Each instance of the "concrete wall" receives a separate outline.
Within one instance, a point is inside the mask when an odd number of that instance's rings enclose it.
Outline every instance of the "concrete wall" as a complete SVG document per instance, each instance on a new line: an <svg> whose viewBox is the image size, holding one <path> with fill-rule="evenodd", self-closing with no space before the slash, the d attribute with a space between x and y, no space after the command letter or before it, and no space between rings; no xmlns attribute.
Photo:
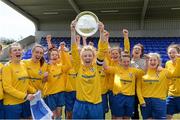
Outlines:
<svg viewBox="0 0 180 120"><path fill-rule="evenodd" d="M24 49L26 49L32 47L32 46L36 41L35 42L35 37L33 36L29 36L20 41L17 42L20 43ZM4 48L2 54L0 58L0 61L7 61L9 56L9 55L8 51L10 46L6 46L8 47Z"/></svg>
<svg viewBox="0 0 180 120"><path fill-rule="evenodd" d="M128 29L130 33L129 36L132 37L180 37L180 20L166 19L156 19L152 20L150 19L146 19L144 23L144 29L142 30L140 30L140 21L135 20L119 21L114 20L108 21L104 20L103 23L105 24L105 28L110 32L111 37L118 37L122 36L122 32L120 31L124 28L126 28ZM36 34L36 39L38 40L42 37L47 35L48 34L52 34L52 36L59 37L63 36L64 37L70 37L70 20L66 22L54 23L41 23L41 31L36 31L35 36ZM94 35L94 36L98 36L98 33Z"/></svg>

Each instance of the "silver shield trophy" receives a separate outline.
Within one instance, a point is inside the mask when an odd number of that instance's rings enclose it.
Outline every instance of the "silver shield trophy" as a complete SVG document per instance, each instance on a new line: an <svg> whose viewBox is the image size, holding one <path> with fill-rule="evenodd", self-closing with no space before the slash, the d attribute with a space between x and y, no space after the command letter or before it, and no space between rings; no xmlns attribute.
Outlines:
<svg viewBox="0 0 180 120"><path fill-rule="evenodd" d="M84 11L77 15L76 19L77 23L75 27L76 30L78 34L81 34L79 35L87 37L91 36L97 32L98 28L99 19L98 18L93 12L88 11Z"/></svg>

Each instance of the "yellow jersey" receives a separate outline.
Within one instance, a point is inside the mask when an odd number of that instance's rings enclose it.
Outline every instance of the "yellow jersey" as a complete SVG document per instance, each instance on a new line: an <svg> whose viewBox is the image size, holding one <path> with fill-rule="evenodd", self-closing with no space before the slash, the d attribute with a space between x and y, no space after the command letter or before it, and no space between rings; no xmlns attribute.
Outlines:
<svg viewBox="0 0 180 120"><path fill-rule="evenodd" d="M67 57L63 51L61 54L62 56L61 60L62 59L61 63L51 64L48 65L48 80L45 84L44 88L44 92L45 96L49 95L54 94L65 91L66 78L65 74L70 68L70 64L67 59ZM67 61L67 63L66 64L62 62L64 62Z"/></svg>
<svg viewBox="0 0 180 120"><path fill-rule="evenodd" d="M41 66L40 67L40 62L35 63L32 59L28 59L30 60L26 60L22 61L25 63L27 69L28 75L30 78L30 85L36 89L37 90L41 90L42 94L44 91L44 85L43 81L44 77L44 73L47 72L47 63L45 63Z"/></svg>
<svg viewBox="0 0 180 120"><path fill-rule="evenodd" d="M158 98L164 100L166 99L167 94L168 90L168 86L170 79L172 76L172 75L168 70L164 69L160 72L157 72L157 70L148 69L147 73L142 77L141 81L137 81L137 93L140 103L140 104L144 104L145 103L144 98Z"/></svg>
<svg viewBox="0 0 180 120"><path fill-rule="evenodd" d="M114 81L114 74L107 74L108 84L108 89L111 90L113 89ZM128 38L124 38L124 51L128 52L129 55L130 53L130 43ZM119 64L119 61L113 61L112 59L108 59L109 61L108 60L109 64L108 66L119 66L120 62Z"/></svg>
<svg viewBox="0 0 180 120"><path fill-rule="evenodd" d="M67 72L67 76L66 87L66 91L69 92L77 90L76 89L76 81L77 73L74 69L74 67L73 69L71 65L71 69Z"/></svg>
<svg viewBox="0 0 180 120"><path fill-rule="evenodd" d="M109 90L113 90L114 80L114 73L107 73L108 84L108 88ZM115 61L111 60L109 63L109 66L119 66L119 61Z"/></svg>
<svg viewBox="0 0 180 120"><path fill-rule="evenodd" d="M25 98L28 93L34 93L37 91L29 85L29 78L25 64L21 61L20 64L9 63L4 66L2 72L2 76L4 92L4 105L14 105L22 103L25 101Z"/></svg>
<svg viewBox="0 0 180 120"><path fill-rule="evenodd" d="M77 45L75 44L76 43L72 44L72 55L74 62L73 64L72 64L76 72L77 71L78 71L76 81L76 96L77 100L89 102L95 104L102 102L102 98L101 97L102 93L101 88L100 71L102 70L103 61L105 56L105 51L106 53L108 49L108 45L107 42L104 42L100 40L98 46L99 49L98 50L96 63L95 63L90 66L85 66L81 63L80 58L78 51Z"/></svg>
<svg viewBox="0 0 180 120"><path fill-rule="evenodd" d="M173 75L173 76L170 82L168 93L169 96L180 96L180 86L179 88L180 84L180 69L178 69L180 65L180 60L178 57L176 61L174 65L173 62L171 60L167 61L165 66Z"/></svg>
<svg viewBox="0 0 180 120"><path fill-rule="evenodd" d="M114 75L113 93L113 94L117 95L117 94L121 93L125 95L135 95L135 93L136 85L135 85L137 80L139 80L143 74L143 71L138 69L129 67L129 68L126 69L119 65L120 66L113 66L115 67L109 66L108 69L105 71L109 73L114 73L115 77Z"/></svg>
<svg viewBox="0 0 180 120"><path fill-rule="evenodd" d="M4 99L3 98L3 93L2 80L2 70L3 64L0 63L0 100Z"/></svg>

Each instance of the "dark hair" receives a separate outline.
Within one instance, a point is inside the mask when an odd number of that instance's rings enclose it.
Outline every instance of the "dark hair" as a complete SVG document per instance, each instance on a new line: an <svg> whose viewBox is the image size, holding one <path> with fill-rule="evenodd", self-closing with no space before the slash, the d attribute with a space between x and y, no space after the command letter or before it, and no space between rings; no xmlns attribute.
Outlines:
<svg viewBox="0 0 180 120"><path fill-rule="evenodd" d="M141 49L141 53L140 57L141 59L144 55L144 46L142 44L138 43L139 44L134 45L133 49L135 46L139 46ZM133 58L133 53L132 56Z"/></svg>
<svg viewBox="0 0 180 120"><path fill-rule="evenodd" d="M0 51L2 51L2 47L3 48L1 44L0 45Z"/></svg>
<svg viewBox="0 0 180 120"><path fill-rule="evenodd" d="M49 49L48 53L48 57L50 60L50 56L52 52L53 51L57 51L59 54L59 50L56 48L53 48Z"/></svg>
<svg viewBox="0 0 180 120"><path fill-rule="evenodd" d="M37 44L33 46L32 51L33 53L37 47L42 48L43 49L43 53L44 53L44 49L43 46L39 45L41 44ZM40 67L42 67L45 61L44 56L42 56L40 60Z"/></svg>

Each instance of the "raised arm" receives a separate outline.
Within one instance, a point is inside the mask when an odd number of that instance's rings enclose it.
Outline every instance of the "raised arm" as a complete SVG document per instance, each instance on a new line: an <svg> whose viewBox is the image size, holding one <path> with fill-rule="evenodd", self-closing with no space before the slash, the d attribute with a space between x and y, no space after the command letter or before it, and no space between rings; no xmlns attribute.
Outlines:
<svg viewBox="0 0 180 120"><path fill-rule="evenodd" d="M80 43L81 37L78 35L76 35L76 42L78 47L81 47Z"/></svg>
<svg viewBox="0 0 180 120"><path fill-rule="evenodd" d="M103 64L104 59L105 57L106 52L107 54L108 48L108 42L106 38L105 40L105 36L106 34L104 28L104 24L100 22L99 25L100 38L98 43L98 47L97 60L96 62L98 66L102 66Z"/></svg>
<svg viewBox="0 0 180 120"><path fill-rule="evenodd" d="M87 40L86 42L87 37L83 36L82 35L83 45L84 46L88 45L87 44Z"/></svg>
<svg viewBox="0 0 180 120"><path fill-rule="evenodd" d="M74 21L76 20L72 21L71 26L71 48L72 54L73 64L72 64L76 72L77 70L78 72L81 63L80 58L79 52L78 51L78 47L76 41L76 33L75 29L76 21Z"/></svg>
<svg viewBox="0 0 180 120"><path fill-rule="evenodd" d="M51 41L51 37L52 39L51 35L47 35L46 38L48 46L48 50L49 49L53 48Z"/></svg>
<svg viewBox="0 0 180 120"><path fill-rule="evenodd" d="M130 44L128 34L128 30L127 29L123 29L124 43L124 51L125 51L129 52L127 53L130 54Z"/></svg>
<svg viewBox="0 0 180 120"><path fill-rule="evenodd" d="M70 69L71 65L70 58L68 52L65 51L65 47L62 46L60 49L60 56L62 63L61 61L62 65L62 68L63 72L66 72Z"/></svg>

